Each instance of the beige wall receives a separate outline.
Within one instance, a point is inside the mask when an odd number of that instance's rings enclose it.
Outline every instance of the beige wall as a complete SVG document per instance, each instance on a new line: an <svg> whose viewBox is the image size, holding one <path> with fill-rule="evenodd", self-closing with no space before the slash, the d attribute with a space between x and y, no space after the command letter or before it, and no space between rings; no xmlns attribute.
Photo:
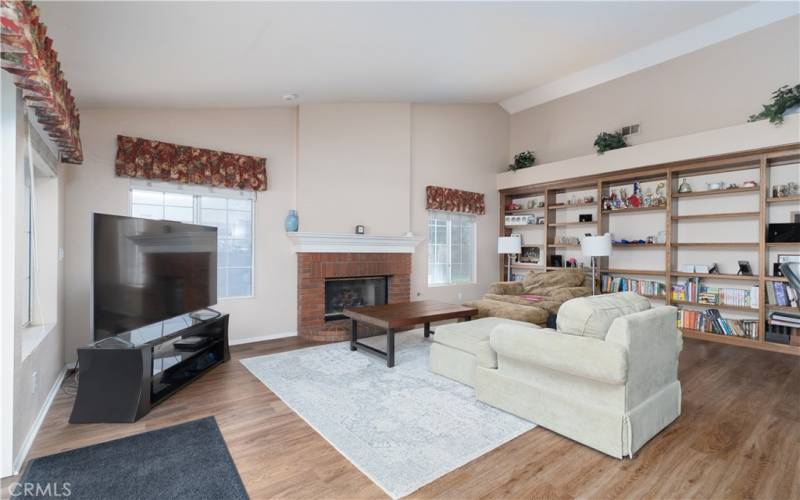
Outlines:
<svg viewBox="0 0 800 500"><path fill-rule="evenodd" d="M127 214L129 180L113 175L117 133L268 157L269 190L259 194L256 203L255 267L254 298L221 300L218 309L231 313L231 341L240 341L296 331L296 257L282 226L287 211L297 206L301 231L350 233L356 224L364 224L371 234L398 235L410 230L426 235L425 186L434 184L487 193L488 214L478 218L478 283L461 287L427 288L427 252L423 242L414 257L413 295L455 301L479 295L496 276L497 197L494 179L505 163L508 144L508 115L497 105L430 106L398 103L390 104L347 104L237 110L91 110L82 112L82 137L86 159L83 165L66 168L66 295L65 302L67 333L65 349L67 359L74 359L76 347L92 341L89 329L90 241L90 213L94 211L116 214Z"/></svg>
<svg viewBox="0 0 800 500"><path fill-rule="evenodd" d="M19 216L23 211L24 170L27 166L27 133L23 104L18 94L16 109L16 142L15 165L16 191L15 195L17 231L9 239L15 246L15 301L13 428L13 456L17 458L64 366L64 332L63 309L60 305L63 298L63 265L57 259L57 248L63 245L63 222L64 188L63 177L35 179L36 192L41 198L37 200L37 213L41 216L36 219L38 243L33 250L36 267L35 302L33 322L37 326L23 327L24 313L27 304L22 300L27 272L23 256L25 225L23 218Z"/></svg>
<svg viewBox="0 0 800 500"><path fill-rule="evenodd" d="M410 132L410 105L406 103L360 103L352 104L301 105L299 115L299 162L297 188L297 207L300 220L300 231L314 232L352 233L356 225L364 225L368 234L398 235L409 231Z"/></svg>
<svg viewBox="0 0 800 500"><path fill-rule="evenodd" d="M427 247L425 242L418 247L412 263L412 296L421 299L435 299L454 302L480 297L498 276L498 259L496 251L499 214L499 196L494 186L496 173L505 169L509 122L507 113L495 105L412 105L412 151L413 165L411 185L412 229L414 233L427 236L427 212L425 208L425 189L429 184L485 193L487 213L477 217L477 279L475 284L428 288L427 283Z"/></svg>
<svg viewBox="0 0 800 500"><path fill-rule="evenodd" d="M540 164L593 153L593 142L598 132L615 130L624 124L641 123L641 133L630 137L629 143L637 144L740 124L746 121L749 115L759 111L775 89L784 84L794 85L800 82L800 27L797 16L622 78L559 99L511 116L510 156L526 149L535 149ZM562 177L572 177L568 171Z"/></svg>
<svg viewBox="0 0 800 500"><path fill-rule="evenodd" d="M176 143L268 157L268 192L258 193L255 215L255 243L254 298L222 300L216 307L231 314L231 341L295 331L296 264L290 243L284 234L283 218L294 202L295 126L295 110L289 107L229 110L135 110L123 109L82 111L81 132L85 155L84 164L66 168L66 296L65 300L67 335L65 345L66 359L75 359L76 348L92 341L89 325L89 296L91 260L90 215L93 211L127 216L129 180L113 175L117 134L159 139Z"/></svg>

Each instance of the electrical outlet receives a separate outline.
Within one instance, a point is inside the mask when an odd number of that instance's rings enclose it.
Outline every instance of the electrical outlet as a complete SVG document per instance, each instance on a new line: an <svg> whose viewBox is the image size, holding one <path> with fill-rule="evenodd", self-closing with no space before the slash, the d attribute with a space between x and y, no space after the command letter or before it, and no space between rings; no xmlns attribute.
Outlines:
<svg viewBox="0 0 800 500"><path fill-rule="evenodd" d="M31 394L36 394L38 390L39 382L39 380L38 371L34 371L32 374Z"/></svg>
<svg viewBox="0 0 800 500"><path fill-rule="evenodd" d="M640 125L641 124L631 124L633 125L628 125L621 127L620 132L625 136L634 135L639 133Z"/></svg>
<svg viewBox="0 0 800 500"><path fill-rule="evenodd" d="M457 294L458 300L459 302L462 301L462 293L460 290Z"/></svg>

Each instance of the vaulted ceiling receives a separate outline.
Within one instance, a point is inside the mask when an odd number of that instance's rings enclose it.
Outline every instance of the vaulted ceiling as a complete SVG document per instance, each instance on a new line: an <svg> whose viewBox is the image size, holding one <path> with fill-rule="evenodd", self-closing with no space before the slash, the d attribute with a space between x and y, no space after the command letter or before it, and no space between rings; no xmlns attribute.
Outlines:
<svg viewBox="0 0 800 500"><path fill-rule="evenodd" d="M120 106L235 107L283 104L283 95L297 92L300 102L384 101L496 103L705 24L750 5L742 2L560 2L326 3L186 2L41 2L41 11L81 108Z"/></svg>

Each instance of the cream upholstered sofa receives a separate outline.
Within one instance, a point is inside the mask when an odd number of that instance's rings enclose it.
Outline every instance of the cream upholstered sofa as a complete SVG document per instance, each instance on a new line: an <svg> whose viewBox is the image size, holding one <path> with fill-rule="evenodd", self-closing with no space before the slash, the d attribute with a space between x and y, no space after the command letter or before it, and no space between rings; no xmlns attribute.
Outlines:
<svg viewBox="0 0 800 500"><path fill-rule="evenodd" d="M472 344L452 345L460 324L450 325L441 338L438 329L431 350L431 370L474 386L479 400L528 420L614 457L631 456L650 439L681 414L681 387L677 377L678 358L683 343L676 327L676 308L669 306L652 308L648 300L630 292L616 294L578 298L565 302L559 311L556 331L493 317L495 324L485 323L482 333L478 333L475 325L470 325ZM475 369L471 377L465 374L468 370L465 356L471 347ZM442 367L460 357L458 377Z"/></svg>

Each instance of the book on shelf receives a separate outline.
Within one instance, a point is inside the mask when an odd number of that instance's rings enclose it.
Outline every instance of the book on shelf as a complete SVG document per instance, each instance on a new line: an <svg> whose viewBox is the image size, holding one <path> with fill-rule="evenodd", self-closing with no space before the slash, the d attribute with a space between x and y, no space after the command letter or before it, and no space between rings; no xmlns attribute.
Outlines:
<svg viewBox="0 0 800 500"><path fill-rule="evenodd" d="M754 286L748 289L721 287L713 287L701 285L699 278L690 278L684 281L676 283L672 287L672 299L676 301L695 303L699 305L722 305L758 309L758 287Z"/></svg>
<svg viewBox="0 0 800 500"><path fill-rule="evenodd" d="M798 307L798 298L797 291L792 287L782 282L772 282L767 284L767 295L768 303L772 305L776 305L784 307Z"/></svg>
<svg viewBox="0 0 800 500"><path fill-rule="evenodd" d="M758 320L753 320L731 319L722 317L717 309L709 309L705 311L700 311L684 309L678 309L677 326L681 328L729 336L735 336L749 338L757 338Z"/></svg>
<svg viewBox="0 0 800 500"><path fill-rule="evenodd" d="M665 296L666 292L665 284L661 282L650 280L642 280L618 277L613 277L606 275L600 277L601 292L606 293L610 293L627 291L631 291L641 295L654 296Z"/></svg>

